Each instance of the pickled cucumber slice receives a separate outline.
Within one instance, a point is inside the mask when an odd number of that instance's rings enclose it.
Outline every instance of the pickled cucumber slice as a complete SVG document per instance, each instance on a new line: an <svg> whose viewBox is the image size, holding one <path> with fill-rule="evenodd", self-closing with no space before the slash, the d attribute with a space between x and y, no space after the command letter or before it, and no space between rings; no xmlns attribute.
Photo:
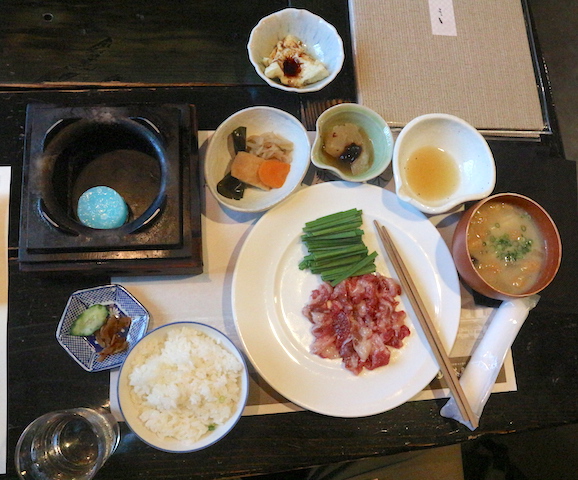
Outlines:
<svg viewBox="0 0 578 480"><path fill-rule="evenodd" d="M108 316L108 310L106 306L99 304L94 304L78 316L71 326L69 334L75 336L89 336L102 327L106 321Z"/></svg>

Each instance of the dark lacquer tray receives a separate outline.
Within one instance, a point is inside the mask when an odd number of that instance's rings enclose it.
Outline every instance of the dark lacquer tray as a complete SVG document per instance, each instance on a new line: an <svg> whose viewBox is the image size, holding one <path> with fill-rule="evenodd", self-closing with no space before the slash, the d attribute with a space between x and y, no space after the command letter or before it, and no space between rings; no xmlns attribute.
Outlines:
<svg viewBox="0 0 578 480"><path fill-rule="evenodd" d="M27 109L19 238L19 259L21 271L97 270L118 274L202 273L200 216L201 212L196 118L194 105L142 104L73 106L30 104ZM78 199L89 188L103 185L113 188L122 196L128 206L129 218L120 228L94 229L81 223L76 214Z"/></svg>

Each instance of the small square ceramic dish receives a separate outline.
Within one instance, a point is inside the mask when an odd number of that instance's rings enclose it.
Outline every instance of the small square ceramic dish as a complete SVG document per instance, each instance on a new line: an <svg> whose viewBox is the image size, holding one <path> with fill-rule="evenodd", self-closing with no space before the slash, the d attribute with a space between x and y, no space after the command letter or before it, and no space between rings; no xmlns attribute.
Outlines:
<svg viewBox="0 0 578 480"><path fill-rule="evenodd" d="M113 284L76 291L69 298L56 330L56 338L60 344L75 361L87 371L94 372L111 369L120 366L126 358L129 351L147 331L149 320L149 314L143 305L122 286ZM113 309L120 315L131 317L131 323L127 330L121 332L121 336L125 338L128 343L128 348L124 351L110 355L101 361L97 360L103 348L97 343L94 335L82 336L71 335L70 330L73 323L86 309L97 304L103 305Z"/></svg>
<svg viewBox="0 0 578 480"><path fill-rule="evenodd" d="M176 322L156 328L141 339L130 352L120 371L117 388L120 408L127 425L142 441L159 450L175 453L183 453L201 450L219 441L233 429L241 416L247 401L249 385L248 369L242 354L227 336L211 326L194 322Z"/></svg>
<svg viewBox="0 0 578 480"><path fill-rule="evenodd" d="M391 162L394 142L390 128L382 117L370 108L354 103L342 103L325 110L319 117L316 123L316 135L311 154L311 161L316 167L330 171L345 181L362 182L375 178L384 172ZM371 162L369 168L359 173L353 173L353 164L329 155L325 143L328 137L333 135L334 127L351 124L356 126L361 134L361 143L368 143L367 147L361 145L363 150L367 151ZM346 142L338 142L342 145L349 142L349 138Z"/></svg>
<svg viewBox="0 0 578 480"><path fill-rule="evenodd" d="M494 157L485 139L475 128L465 121L453 115L436 113L419 116L410 121L401 131L396 140L393 152L393 169L396 191L399 198L427 214L437 214L446 212L466 202L477 200L488 196L495 188L496 174Z"/></svg>
<svg viewBox="0 0 578 480"><path fill-rule="evenodd" d="M292 115L282 110L265 106L256 106L239 111L227 118L217 129L210 139L204 161L204 169L205 181L212 193L219 202L230 209L243 212L258 212L266 210L279 203L293 193L300 185L310 165L310 140L304 127L299 120ZM239 127L246 127L247 138L256 135L260 135L270 132L277 134L293 144L289 173L283 185L279 188L274 188L268 191L255 187L247 186L241 199L228 198L218 192L218 183L230 172L232 160L235 156L232 146L231 133Z"/></svg>
<svg viewBox="0 0 578 480"><path fill-rule="evenodd" d="M330 24L320 17L304 9L287 8L265 17L254 27L250 35L247 47L250 61L253 65L258 75L271 86L282 90L300 93L314 92L321 89L333 81L342 68L344 60L344 53L343 42L335 27ZM273 79L268 77L265 73L266 66L263 60L269 57L279 41L283 40L289 35L294 36L303 43L306 53L323 64L329 73L326 77L312 83L299 87L284 85L277 78ZM294 71L287 76L296 76Z"/></svg>

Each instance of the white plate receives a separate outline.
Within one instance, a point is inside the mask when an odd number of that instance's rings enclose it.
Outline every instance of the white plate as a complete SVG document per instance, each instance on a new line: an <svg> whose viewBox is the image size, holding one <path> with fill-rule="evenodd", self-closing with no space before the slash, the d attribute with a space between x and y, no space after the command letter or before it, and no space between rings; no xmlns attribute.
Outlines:
<svg viewBox="0 0 578 480"><path fill-rule="evenodd" d="M308 319L301 313L312 291L321 283L319 277L298 269L298 264L306 251L299 238L305 222L328 214L353 208L363 209L365 241L369 248L378 252L376 263L379 272L396 278L378 240L373 224L374 218L388 228L418 287L430 312L437 324L440 337L449 351L456 337L460 314L460 298L458 278L449 250L435 228L422 213L398 200L394 194L376 186L343 182L327 182L301 190L284 203L270 210L255 226L242 247L233 277L233 309L238 332L247 355L261 376L282 395L301 407L326 415L341 417L360 417L384 412L409 400L432 381L439 369L408 302L402 294L401 306L408 314L406 321L411 333L400 350L393 349L389 365L356 376L342 366L341 359L333 360L323 359L309 352L313 340Z"/></svg>

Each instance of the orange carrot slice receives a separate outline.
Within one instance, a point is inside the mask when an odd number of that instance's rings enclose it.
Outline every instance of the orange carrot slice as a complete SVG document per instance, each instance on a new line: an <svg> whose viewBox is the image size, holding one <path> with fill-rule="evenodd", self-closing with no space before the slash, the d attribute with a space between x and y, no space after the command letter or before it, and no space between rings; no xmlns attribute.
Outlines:
<svg viewBox="0 0 578 480"><path fill-rule="evenodd" d="M265 160L259 167L258 174L259 178L263 183L271 188L281 188L283 185L287 177L290 170L290 164L276 160Z"/></svg>

